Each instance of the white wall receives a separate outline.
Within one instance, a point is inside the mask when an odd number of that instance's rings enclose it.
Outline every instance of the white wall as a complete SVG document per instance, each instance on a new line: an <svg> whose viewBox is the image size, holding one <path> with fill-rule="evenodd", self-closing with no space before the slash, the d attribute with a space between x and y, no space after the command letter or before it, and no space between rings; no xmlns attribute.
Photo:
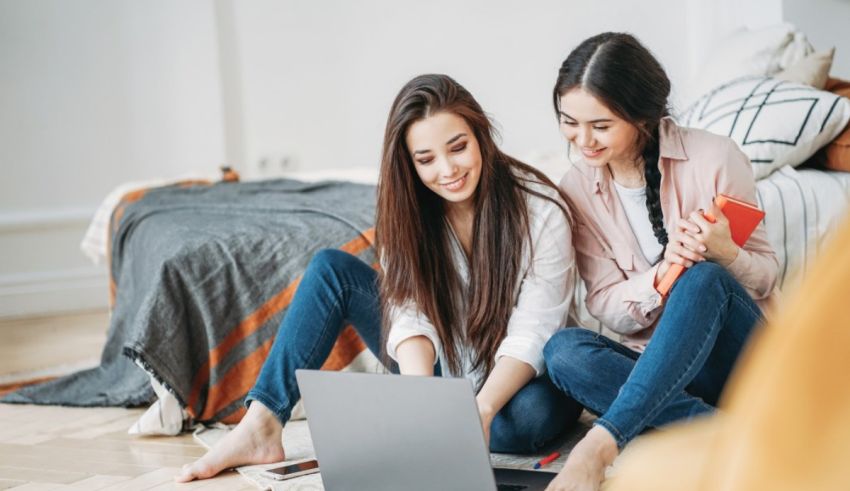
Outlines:
<svg viewBox="0 0 850 491"><path fill-rule="evenodd" d="M219 0L221 17L234 26L237 53L223 71L239 73L239 86L224 96L239 108L244 135L238 159L248 175L267 175L282 171L281 166L318 168L377 165L385 117L394 96L407 79L424 72L443 72L452 75L472 92L503 128L505 150L519 156L560 151L562 145L553 122L550 93L558 66L571 48L588 36L606 30L627 31L636 35L658 56L674 83L673 105L685 105L679 95L714 42L740 26L757 28L782 22L782 0L690 0L608 1L591 2L543 0L524 3L475 0L460 2L441 0L430 2L371 0L356 2L311 2L304 0L263 0L248 2ZM263 160L272 168L259 168Z"/></svg>
<svg viewBox="0 0 850 491"><path fill-rule="evenodd" d="M108 191L121 182L213 169L224 160L223 126L215 13L210 1L58 0L1 0L0 5L0 197L0 316L103 306L106 300L106 275L82 258L77 245L95 208Z"/></svg>
<svg viewBox="0 0 850 491"><path fill-rule="evenodd" d="M783 22L783 1L777 0L687 0L688 6L687 30L688 34L687 45L690 77L696 75L700 63L711 50L716 43L736 30L742 27L757 29L778 24Z"/></svg>
<svg viewBox="0 0 850 491"><path fill-rule="evenodd" d="M604 30L623 30L635 33L659 56L675 81L687 75L686 3L672 0L580 2L545 0L524 3L477 0L461 2L445 0L426 2L375 0L356 2L263 1L232 3L241 56L240 65L245 137L244 158L248 172L255 172L257 163L265 158L275 164L285 157L299 167L377 166L385 120L393 98L404 83L417 74L432 72L447 73L466 86L502 127L505 150L518 155L561 148L551 104L551 91L560 63L572 47L586 37Z"/></svg>
<svg viewBox="0 0 850 491"><path fill-rule="evenodd" d="M96 205L110 189L125 181L212 171L221 162L235 163L245 176L275 175L282 160L301 170L354 166L377 166L385 119L394 95L409 78L424 72L446 72L466 86L501 125L505 150L518 156L563 149L549 101L557 69L569 50L587 36L609 29L633 32L659 57L674 82L674 97L713 40L738 25L764 25L782 18L782 0L757 0L749 2L694 0L509 1L325 0L149 0L0 0L0 303L0 317L106 305L105 272L88 264L76 247Z"/></svg>
<svg viewBox="0 0 850 491"><path fill-rule="evenodd" d="M786 20L793 23L805 33L818 52L835 46L836 50L831 71L831 75L845 80L850 79L850 0L782 0Z"/></svg>

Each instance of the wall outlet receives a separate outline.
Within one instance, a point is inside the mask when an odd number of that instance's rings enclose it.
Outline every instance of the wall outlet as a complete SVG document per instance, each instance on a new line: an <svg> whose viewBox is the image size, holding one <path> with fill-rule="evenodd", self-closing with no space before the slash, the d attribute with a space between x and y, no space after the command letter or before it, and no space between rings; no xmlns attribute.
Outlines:
<svg viewBox="0 0 850 491"><path fill-rule="evenodd" d="M257 160L256 168L259 175L264 176L270 176L283 175L294 171L298 169L299 165L298 159L294 154L288 153L282 153L280 154L268 154L261 157Z"/></svg>

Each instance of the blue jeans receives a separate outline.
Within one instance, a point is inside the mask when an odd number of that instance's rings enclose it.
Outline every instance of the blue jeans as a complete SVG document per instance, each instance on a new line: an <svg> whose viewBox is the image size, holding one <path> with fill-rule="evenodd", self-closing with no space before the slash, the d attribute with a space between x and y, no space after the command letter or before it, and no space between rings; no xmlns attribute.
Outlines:
<svg viewBox="0 0 850 491"><path fill-rule="evenodd" d="M301 368L319 369L328 357L337 338L346 325L352 324L369 349L380 359L382 351L381 316L377 273L372 267L352 255L338 250L328 249L317 253L307 268L254 387L247 394L246 405L256 400L273 412L283 425L289 420L294 404L301 398L294 371ZM575 423L582 408L554 385L548 377L542 376L535 379L522 388L496 416L491 426L490 450L498 452L536 452ZM390 366L390 371L398 373L397 366ZM439 366L435 371L439 375Z"/></svg>
<svg viewBox="0 0 850 491"><path fill-rule="evenodd" d="M674 285L652 338L642 355L610 339L591 331L577 328L564 330L553 336L544 348L544 355L550 376L556 385L600 417L595 424L605 427L615 438L620 448L644 430L712 412L740 353L761 316L761 311L741 285L723 267L711 262L702 262L690 268Z"/></svg>

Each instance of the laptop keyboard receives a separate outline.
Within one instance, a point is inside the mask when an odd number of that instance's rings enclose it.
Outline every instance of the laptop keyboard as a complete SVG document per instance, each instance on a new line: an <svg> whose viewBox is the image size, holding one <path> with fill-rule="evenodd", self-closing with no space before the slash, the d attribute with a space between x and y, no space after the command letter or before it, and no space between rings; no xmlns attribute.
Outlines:
<svg viewBox="0 0 850 491"><path fill-rule="evenodd" d="M505 484L498 484L497 487L498 491L520 491L528 488L529 487L523 485Z"/></svg>

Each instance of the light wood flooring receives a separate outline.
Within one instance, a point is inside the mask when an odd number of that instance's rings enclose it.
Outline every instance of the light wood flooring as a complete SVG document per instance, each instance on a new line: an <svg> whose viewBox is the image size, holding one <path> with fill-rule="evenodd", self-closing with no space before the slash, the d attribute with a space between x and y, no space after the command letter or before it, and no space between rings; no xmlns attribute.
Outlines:
<svg viewBox="0 0 850 491"><path fill-rule="evenodd" d="M0 320L0 376L26 371L43 370L59 366L79 364L96 365L106 339L109 317L106 311L93 311L53 317L42 317L7 320Z"/></svg>
<svg viewBox="0 0 850 491"><path fill-rule="evenodd" d="M0 404L0 489L12 489L16 491L65 490L195 490L249 490L256 489L246 480L232 472L210 480L177 485L173 481L173 476L183 464L192 462L206 451L187 434L176 437L139 438L127 435L127 429L143 413L144 409L100 408L75 408ZM50 372L58 369L96 363L105 340L108 318L104 311L44 318L0 321L0 378L36 370Z"/></svg>

